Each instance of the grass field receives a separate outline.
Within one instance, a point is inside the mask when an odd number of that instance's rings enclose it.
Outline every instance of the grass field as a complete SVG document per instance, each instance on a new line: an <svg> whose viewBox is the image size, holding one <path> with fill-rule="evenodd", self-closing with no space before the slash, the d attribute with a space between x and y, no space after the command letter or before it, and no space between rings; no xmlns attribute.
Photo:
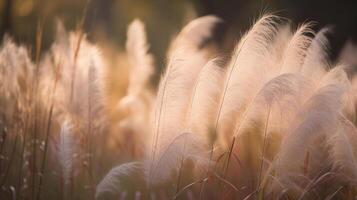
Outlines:
<svg viewBox="0 0 357 200"><path fill-rule="evenodd" d="M357 69L349 59L357 56L357 52L352 43L348 43L337 62L329 61L330 46L326 35L331 34L331 28L324 28L317 32L313 32L313 23L308 22L297 26L285 19L272 15L265 15L255 21L247 32L238 39L234 49L228 56L214 39L214 31L223 21L216 16L204 16L191 21L174 37L167 52L166 66L156 87L154 78L158 72L146 38L145 25L139 20L135 20L128 26L125 52L90 43L82 30L68 31L58 20L55 39L49 50L41 50L42 29L39 25L35 46L30 48L24 44L16 44L9 35L4 38L0 50L0 199L138 199L355 199L357 194Z"/></svg>

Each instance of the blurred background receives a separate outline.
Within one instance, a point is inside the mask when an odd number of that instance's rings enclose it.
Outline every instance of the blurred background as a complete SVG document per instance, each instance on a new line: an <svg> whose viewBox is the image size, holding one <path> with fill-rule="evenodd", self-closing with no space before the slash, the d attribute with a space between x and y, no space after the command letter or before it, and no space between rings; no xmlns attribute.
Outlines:
<svg viewBox="0 0 357 200"><path fill-rule="evenodd" d="M331 35L333 48L332 57L336 57L337 53L348 38L357 39L357 0L231 0L115 0L0 0L0 32L2 37L7 32L19 42L24 43L30 46L34 44L38 21L44 21L43 45L44 49L48 48L53 40L55 19L61 19L69 31L76 28L84 16L84 28L90 40L99 43L110 44L119 49L124 47L127 25L135 18L139 18L146 24L151 50L155 54L158 70L164 66L165 52L171 39L185 23L195 17L210 14L214 14L224 19L226 23L226 29L222 29L226 37L224 44L228 51L241 35L261 13L268 11L289 18L296 24L312 20L318 22L316 29L328 25L333 25L336 31Z"/></svg>

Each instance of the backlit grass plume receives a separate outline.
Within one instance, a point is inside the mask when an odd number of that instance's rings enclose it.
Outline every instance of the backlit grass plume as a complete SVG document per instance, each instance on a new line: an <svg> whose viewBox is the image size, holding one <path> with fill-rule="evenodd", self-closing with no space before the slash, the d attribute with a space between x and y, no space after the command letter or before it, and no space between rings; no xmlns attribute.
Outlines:
<svg viewBox="0 0 357 200"><path fill-rule="evenodd" d="M0 199L158 199L354 199L357 194L357 72L354 57L357 53L354 43L348 42L336 62L330 60L330 44L327 36L334 33L329 26L318 30L309 22L295 26L283 18L273 15L263 15L241 37L237 33L238 42L230 54L223 50L217 31L225 25L219 17L208 15L192 20L175 36L168 47L166 63L159 83L156 87L153 79L157 70L147 37L144 23L136 19L128 25L125 49L120 58L128 61L125 66L114 66L129 69L128 78L123 75L117 76L128 82L124 92L109 84L119 80L108 80L114 69L104 64L113 62L101 49L106 43L97 45L90 41L82 30L67 31L61 22L57 23L55 39L48 50L42 50L42 29L40 24L33 53L7 36L3 40L0 51ZM119 97L110 103L107 98L115 93ZM108 117L117 111L121 117Z"/></svg>

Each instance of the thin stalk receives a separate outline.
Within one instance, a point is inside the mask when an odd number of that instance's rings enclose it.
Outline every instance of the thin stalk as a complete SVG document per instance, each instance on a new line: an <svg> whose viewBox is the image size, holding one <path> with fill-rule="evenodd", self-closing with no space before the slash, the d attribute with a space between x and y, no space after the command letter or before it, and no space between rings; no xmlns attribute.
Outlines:
<svg viewBox="0 0 357 200"><path fill-rule="evenodd" d="M225 162L226 164L224 168L223 175L223 179L226 179L227 174L230 162L230 159L232 155L233 150L235 143L236 137L234 136L232 140L231 146L230 147L228 156L226 162Z"/></svg>
<svg viewBox="0 0 357 200"><path fill-rule="evenodd" d="M335 197L333 196L337 196L335 195L338 194L338 192L340 192L343 188L345 186L340 186L335 192L327 196L325 200L331 200Z"/></svg>
<svg viewBox="0 0 357 200"><path fill-rule="evenodd" d="M214 173L215 177L221 181L222 182L229 186L234 190L237 192L239 191L233 184L219 176L217 173Z"/></svg>
<svg viewBox="0 0 357 200"><path fill-rule="evenodd" d="M58 64L56 68L56 72L55 76L54 85L52 91L51 100L51 104L48 117L47 125L45 142L43 158L42 159L42 163L40 172L39 183L37 199L38 200L40 199L43 180L45 172L46 162L49 141L52 124L52 120L54 105L54 100L53 100L55 92L57 87L57 83L59 78L60 64Z"/></svg>
<svg viewBox="0 0 357 200"><path fill-rule="evenodd" d="M149 185L150 187L152 173L153 171L153 164L155 159L158 140L159 135L160 131L161 123L161 116L163 111L165 96L166 98L166 89L171 70L170 70L171 68L169 64L167 75L164 80L163 87L163 91L162 98L160 104L159 111L160 112L156 113L158 118L155 128L154 135L154 141L152 145L152 155L149 174Z"/></svg>
<svg viewBox="0 0 357 200"><path fill-rule="evenodd" d="M88 135L87 139L88 151L88 167L90 190L92 194L91 197L94 198L95 194L93 182L93 168L92 158L93 154L92 149L92 136L93 138L92 129L92 100L91 95L88 95ZM89 79L88 86L88 92L90 92L92 88L91 87L91 69L89 69L88 74L88 81Z"/></svg>
<svg viewBox="0 0 357 200"><path fill-rule="evenodd" d="M264 137L263 144L262 155L260 164L260 168L258 180L258 185L257 189L260 190L261 183L261 179L263 168L264 159L266 147L267 139L266 141L267 134L268 130L267 132L269 121L270 115L271 111L270 113L271 106L269 104L267 119L266 117L266 122L264 132Z"/></svg>
<svg viewBox="0 0 357 200"><path fill-rule="evenodd" d="M47 123L46 135L44 151L41 168L40 170L39 183L37 195L37 199L39 200L40 199L42 186L44 176L45 172L46 158L47 158L48 146L49 140L52 121L53 105L51 105L49 113L49 115Z"/></svg>
<svg viewBox="0 0 357 200"><path fill-rule="evenodd" d="M31 189L32 193L32 199L35 199L36 195L35 186L36 188L36 175L37 171L36 167L37 155L36 149L37 145L36 146L38 134L37 136L38 129L37 124L38 109L37 106L37 98L38 83L39 65L42 43L43 23L39 22L37 29L36 40L36 59L35 57L36 63L36 68L34 80L33 94L32 98L35 98L34 105L34 116L33 121L34 125L33 134L33 141L32 158L33 156L32 163L32 185Z"/></svg>
<svg viewBox="0 0 357 200"><path fill-rule="evenodd" d="M173 200L175 200L185 191L196 184L201 183L203 183L207 181L208 179L209 178L204 178L202 179L201 179L189 184L184 187L179 191L176 193L176 194L173 198Z"/></svg>
<svg viewBox="0 0 357 200"><path fill-rule="evenodd" d="M227 163L224 170L224 177L223 177L225 180L227 173L227 172L230 162L230 158L231 158L235 143L236 139L235 135L232 140L232 142L229 150L229 154L226 163L227 161Z"/></svg>
<svg viewBox="0 0 357 200"><path fill-rule="evenodd" d="M305 156L304 163L304 175L307 176L308 175L309 165L309 158L310 156L309 151L307 151Z"/></svg>
<svg viewBox="0 0 357 200"><path fill-rule="evenodd" d="M73 67L71 76L71 80L70 97L70 101L71 103L73 99L73 95L75 91L74 92L74 88L76 73L76 66L78 54L80 47L81 42L84 34L83 35L83 31L80 31L80 33L76 47L74 55L73 63Z"/></svg>
<svg viewBox="0 0 357 200"><path fill-rule="evenodd" d="M202 182L200 189L199 198L199 200L202 200L204 191L204 187L206 183L207 182ZM204 178L208 180L208 178L206 177Z"/></svg>
<svg viewBox="0 0 357 200"><path fill-rule="evenodd" d="M43 28L44 22L42 21L41 20L38 24L37 28L36 41L36 51L35 60L36 68L37 70L39 66L40 56L41 56L42 42Z"/></svg>
<svg viewBox="0 0 357 200"><path fill-rule="evenodd" d="M81 44L82 41L84 36L84 32L83 30L86 17L87 7L88 9L88 4L89 0L88 0L84 8L82 17L80 23L78 27L79 34L79 38L78 38L74 53L73 62L73 67L71 76L71 80L70 97L70 102L72 102L73 95L75 91L74 92L74 88L76 73L76 68L77 60Z"/></svg>
<svg viewBox="0 0 357 200"><path fill-rule="evenodd" d="M179 192L180 186L182 175L182 169L184 164L185 156L184 158L185 153L187 138L188 137L185 137L183 149L181 161L179 171L177 184L176 191L176 195Z"/></svg>

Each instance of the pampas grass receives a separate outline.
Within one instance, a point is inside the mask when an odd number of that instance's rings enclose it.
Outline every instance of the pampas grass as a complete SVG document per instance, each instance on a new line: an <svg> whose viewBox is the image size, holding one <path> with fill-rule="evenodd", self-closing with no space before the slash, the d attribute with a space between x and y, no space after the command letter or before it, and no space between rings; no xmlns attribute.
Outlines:
<svg viewBox="0 0 357 200"><path fill-rule="evenodd" d="M215 30L224 23L218 17L209 15L198 18L188 23L175 37L168 48L166 67L157 88L152 84L155 71L154 57L151 53L143 22L136 18L128 27L125 52L120 52L121 58L125 58L129 69L127 89L114 107L108 106L108 74L110 70L105 64L103 54L99 47L89 41L82 30L67 31L61 22L57 22L55 39L48 52L41 49L42 33L39 28L34 62L29 49L17 44L8 36L4 38L0 51L0 199L253 199L353 199L356 194L357 168L356 93L357 83L355 63L352 58L356 51L353 44L349 42L336 63L329 60L329 42L326 35L333 34L328 26L315 33L312 23L301 24L296 29L284 19L273 15L264 15L242 36L230 56L225 56L220 46L215 43ZM122 116L116 121L108 120L108 114L116 111ZM119 146L113 146L110 133L120 138Z"/></svg>
<svg viewBox="0 0 357 200"><path fill-rule="evenodd" d="M190 100L192 95L192 91L195 86L195 82L201 70L209 59L207 53L199 47L199 43L191 43L184 42L173 44L173 48L170 50L168 68L158 89L157 102L154 108L155 112L155 118L154 116L155 126L152 133L153 135L150 159L148 180L149 184L158 184L164 181L170 177L174 167L178 165L180 158L180 145L175 144L186 140L195 144L194 139L191 137L192 133L187 133L185 129L186 113L190 106ZM201 33L210 34L212 25L220 21L215 18L211 18L203 17L189 23L177 37L174 42L181 40L191 41L187 32L191 31L195 32L195 26L203 26L206 30L199 30ZM179 147L176 151L171 149L175 146ZM179 139L183 137L188 137L188 139ZM170 155L166 151L172 152ZM157 170L161 174L156 174ZM166 163L163 159L167 159Z"/></svg>
<svg viewBox="0 0 357 200"><path fill-rule="evenodd" d="M148 46L143 23L140 20L136 19L129 25L127 35L126 50L130 66L129 83L126 96L123 97L118 104L118 109L126 115L124 119L122 119L119 125L123 133L126 134L134 135L134 139L131 152L132 156L143 155L143 146L145 145L145 141L149 139L150 121L150 114L154 101L154 94L150 85L150 80L155 70L153 56L148 51L149 46Z"/></svg>

